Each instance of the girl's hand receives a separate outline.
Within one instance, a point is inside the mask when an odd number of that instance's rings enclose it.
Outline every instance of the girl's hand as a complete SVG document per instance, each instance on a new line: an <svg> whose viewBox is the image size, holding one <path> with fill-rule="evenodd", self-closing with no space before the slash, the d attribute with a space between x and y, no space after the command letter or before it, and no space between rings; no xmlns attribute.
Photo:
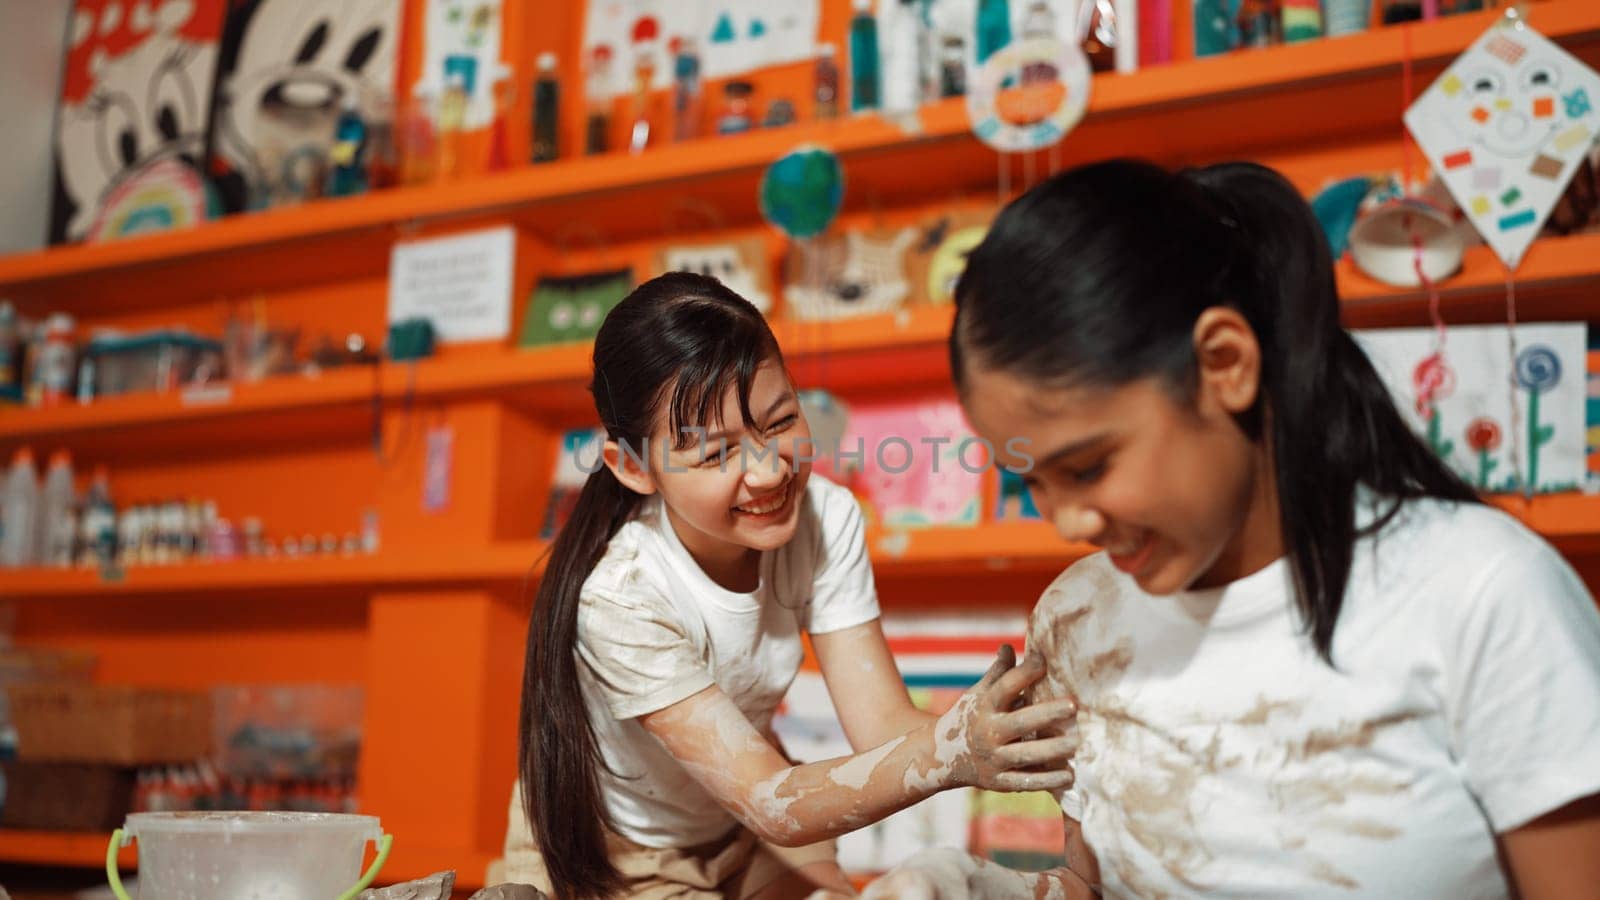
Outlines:
<svg viewBox="0 0 1600 900"><path fill-rule="evenodd" d="M950 786L969 785L996 791L1058 791L1071 787L1075 777L1070 763L1080 744L1075 724L1076 704L1068 698L1021 705L1024 692L1045 674L1044 658L1031 651L1018 666L1013 649L1007 644L981 681L971 689L935 724L936 756L950 766Z"/></svg>

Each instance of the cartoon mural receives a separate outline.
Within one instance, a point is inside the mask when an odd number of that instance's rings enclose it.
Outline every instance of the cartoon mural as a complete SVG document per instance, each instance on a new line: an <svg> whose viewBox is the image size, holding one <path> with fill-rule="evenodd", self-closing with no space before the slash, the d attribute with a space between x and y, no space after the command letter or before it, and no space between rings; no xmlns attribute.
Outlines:
<svg viewBox="0 0 1600 900"><path fill-rule="evenodd" d="M341 113L348 107L357 111L371 132L388 124L392 115L401 0L349 0L334 5L320 0L232 0L223 42L212 146L211 170L227 211L297 202L317 194Z"/></svg>
<svg viewBox="0 0 1600 900"><path fill-rule="evenodd" d="M223 17L223 0L79 0L74 11L56 130L56 177L50 234L52 243L94 240L187 226L207 217L208 205L201 167Z"/></svg>

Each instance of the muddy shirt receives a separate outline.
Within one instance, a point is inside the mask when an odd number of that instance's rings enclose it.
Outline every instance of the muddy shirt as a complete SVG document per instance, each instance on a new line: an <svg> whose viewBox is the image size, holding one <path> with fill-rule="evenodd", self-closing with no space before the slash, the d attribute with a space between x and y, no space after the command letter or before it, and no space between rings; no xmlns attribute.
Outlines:
<svg viewBox="0 0 1600 900"><path fill-rule="evenodd" d="M1030 642L1050 663L1044 694L1077 696L1084 744L1076 760L1077 783L1059 799L1096 853L1107 896L1501 898L1510 892L1495 857L1494 836L1600 789L1600 612L1579 578L1557 553L1513 518L1489 507L1412 502L1379 535L1359 541L1334 643L1335 671L1318 658L1294 608L1291 570L1284 559L1223 588L1152 597L1097 554L1073 566L1046 591L1030 623Z"/></svg>
<svg viewBox="0 0 1600 900"><path fill-rule="evenodd" d="M580 598L578 658L589 716L609 772L600 773L604 801L622 837L651 848L687 847L722 838L736 823L640 723L636 717L665 708L715 683L759 730L763 730L797 674L802 658L801 631L826 634L878 619L879 609L860 510L849 491L815 474L807 481L798 530L789 543L762 556L759 587L752 593L730 592L710 579L681 544L657 497L649 499L635 518L621 528L586 581Z"/></svg>

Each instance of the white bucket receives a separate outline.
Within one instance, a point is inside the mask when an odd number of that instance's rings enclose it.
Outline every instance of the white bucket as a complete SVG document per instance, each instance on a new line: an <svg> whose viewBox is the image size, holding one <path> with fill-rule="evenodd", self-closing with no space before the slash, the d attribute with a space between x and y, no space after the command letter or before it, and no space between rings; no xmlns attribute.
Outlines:
<svg viewBox="0 0 1600 900"><path fill-rule="evenodd" d="M180 812L134 814L127 817L125 828L114 833L107 857L107 875L119 900L130 900L120 883L116 865L118 849L137 839L139 846L139 900L343 900L354 897L374 879L387 857L393 838L382 833L378 819L370 816L288 812ZM376 842L379 855L365 877L360 872L367 842Z"/></svg>

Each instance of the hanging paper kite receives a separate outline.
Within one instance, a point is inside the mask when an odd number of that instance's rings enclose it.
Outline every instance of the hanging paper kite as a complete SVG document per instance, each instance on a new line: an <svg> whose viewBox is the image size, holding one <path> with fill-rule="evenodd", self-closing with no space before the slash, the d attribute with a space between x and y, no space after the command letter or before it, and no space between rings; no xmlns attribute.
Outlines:
<svg viewBox="0 0 1600 900"><path fill-rule="evenodd" d="M1405 124L1470 220L1508 267L1515 269L1563 193L1600 130L1600 113L1593 104L1600 100L1600 74L1521 22L1493 26L1450 66L1405 113Z"/></svg>

